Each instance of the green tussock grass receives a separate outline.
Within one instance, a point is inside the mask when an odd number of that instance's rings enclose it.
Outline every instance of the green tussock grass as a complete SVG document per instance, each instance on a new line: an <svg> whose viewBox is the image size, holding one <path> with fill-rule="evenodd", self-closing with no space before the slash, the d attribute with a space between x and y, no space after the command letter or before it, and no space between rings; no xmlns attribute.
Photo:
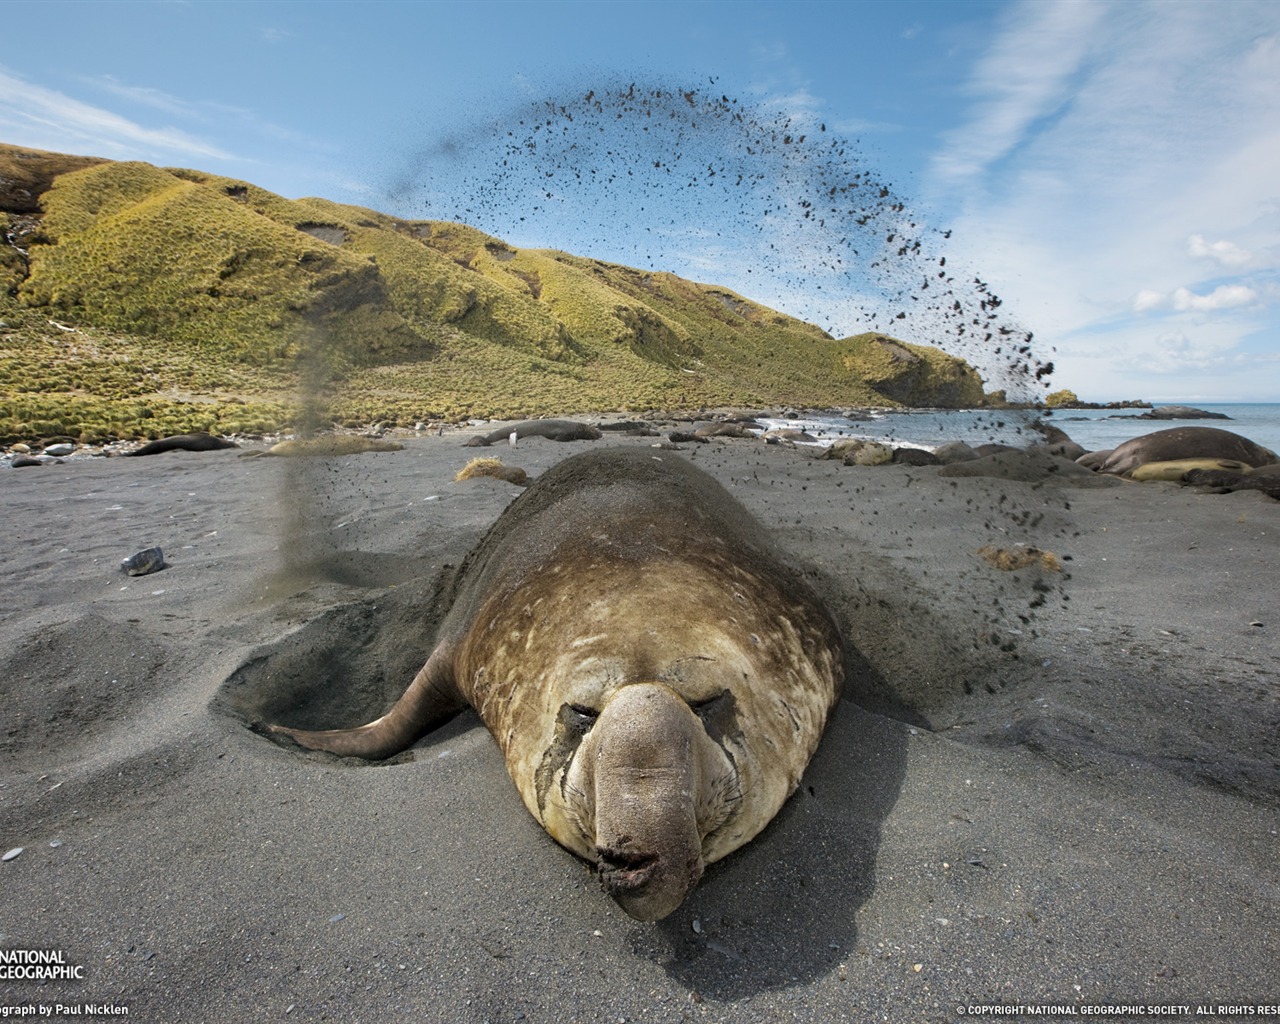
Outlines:
<svg viewBox="0 0 1280 1024"><path fill-rule="evenodd" d="M412 425L420 420L548 415L590 410L641 410L709 405L974 405L982 403L981 383L969 367L938 350L869 335L843 340L719 287L548 250L518 250L467 225L403 219L321 199L289 200L242 181L190 171L0 147L0 368L0 438L147 436L196 430L257 432L311 423Z"/></svg>
<svg viewBox="0 0 1280 1024"><path fill-rule="evenodd" d="M986 404L982 379L967 363L933 347L906 343L882 334L870 332L844 339L840 344L840 360L846 372L861 379L875 392L908 407L976 408Z"/></svg>

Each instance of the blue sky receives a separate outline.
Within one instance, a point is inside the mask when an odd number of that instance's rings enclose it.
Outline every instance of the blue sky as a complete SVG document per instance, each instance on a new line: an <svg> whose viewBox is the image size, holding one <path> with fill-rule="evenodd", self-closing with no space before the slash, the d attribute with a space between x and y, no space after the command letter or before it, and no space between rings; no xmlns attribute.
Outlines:
<svg viewBox="0 0 1280 1024"><path fill-rule="evenodd" d="M0 56L0 139L17 145L195 168L242 178L290 197L317 195L411 217L444 217L469 210L471 222L518 245L560 248L723 284L842 334L864 329L863 309L907 341L937 342L928 317L892 323L893 301L868 282L826 266L834 238L800 223L789 170L765 160L761 205L743 205L727 186L702 187L697 201L652 171L670 137L631 153L624 118L611 153L650 167L647 177L576 184L562 165L548 192L534 186L548 156L495 170L506 128L541 101L580 105L585 92L623 89L630 81L730 98L765 123L789 122L810 139L849 144L836 170L861 167L889 186L953 268L983 278L1005 301L1001 311L1035 334L1037 352L1057 366L1052 383L1096 400L1138 397L1169 401L1280 400L1280 4L1239 2L751 3L402 3L62 2L0 3L10 45ZM705 121L688 127L686 164L743 140Z"/></svg>

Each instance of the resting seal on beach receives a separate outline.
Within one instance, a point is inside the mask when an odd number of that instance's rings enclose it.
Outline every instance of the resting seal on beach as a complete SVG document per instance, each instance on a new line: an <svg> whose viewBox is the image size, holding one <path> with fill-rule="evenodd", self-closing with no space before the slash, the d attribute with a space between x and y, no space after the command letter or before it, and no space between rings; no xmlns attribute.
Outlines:
<svg viewBox="0 0 1280 1024"><path fill-rule="evenodd" d="M391 452L403 450L404 446L399 442L356 435L319 435L311 437L284 439L264 451L256 450L243 453L242 457L334 457L375 452Z"/></svg>
<svg viewBox="0 0 1280 1024"><path fill-rule="evenodd" d="M442 623L438 644L403 696L386 715L359 728L317 732L271 727L306 747L374 759L393 755L467 704L474 707L499 745L525 805L557 842L597 865L603 886L631 917L657 921L679 907L709 864L745 844L763 829L798 785L838 697L843 675L843 640L827 609L800 574L787 565L761 526L711 477L675 456L634 449L610 449L569 458L545 473L504 512L459 570L453 605Z"/></svg>
<svg viewBox="0 0 1280 1024"><path fill-rule="evenodd" d="M559 419L544 419L521 422L507 427L498 428L486 435L476 435L466 442L465 447L487 446L506 440L514 433L517 439L536 436L556 441L597 440L602 437L601 431L591 425L575 421Z"/></svg>
<svg viewBox="0 0 1280 1024"><path fill-rule="evenodd" d="M1205 458L1176 460L1157 462L1146 462L1132 470L1129 475L1131 479L1141 482L1152 481L1181 482L1188 472L1195 470L1228 471L1240 475L1248 474L1252 468L1239 460Z"/></svg>
<svg viewBox="0 0 1280 1024"><path fill-rule="evenodd" d="M1223 459L1239 461L1254 468L1275 463L1277 459L1275 453L1233 432L1211 427L1177 427L1147 434L1127 441L1116 447L1098 469L1104 473L1127 475L1146 463L1204 459Z"/></svg>
<svg viewBox="0 0 1280 1024"><path fill-rule="evenodd" d="M129 456L144 456L179 450L199 452L239 447L236 443L205 432L189 434L176 435L154 440L131 452L123 453Z"/></svg>

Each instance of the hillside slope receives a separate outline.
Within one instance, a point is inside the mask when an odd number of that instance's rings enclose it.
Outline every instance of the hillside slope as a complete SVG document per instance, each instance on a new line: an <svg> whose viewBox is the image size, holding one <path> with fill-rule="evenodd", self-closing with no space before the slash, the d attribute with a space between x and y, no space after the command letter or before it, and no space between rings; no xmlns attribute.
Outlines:
<svg viewBox="0 0 1280 1024"><path fill-rule="evenodd" d="M320 199L288 200L245 182L193 171L0 147L0 436L129 436L199 429L227 432L268 429L295 421L305 407L321 422L358 423L713 405L981 405L982 383L970 367L938 350L869 334L843 340L719 287L548 250L519 250L464 224L404 219Z"/></svg>

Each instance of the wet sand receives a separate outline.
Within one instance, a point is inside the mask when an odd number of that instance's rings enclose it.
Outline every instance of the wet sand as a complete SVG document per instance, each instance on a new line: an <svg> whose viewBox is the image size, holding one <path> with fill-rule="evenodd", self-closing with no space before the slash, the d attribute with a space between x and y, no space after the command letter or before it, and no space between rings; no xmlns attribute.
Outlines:
<svg viewBox="0 0 1280 1024"><path fill-rule="evenodd" d="M0 737L0 848L24 851L0 866L0 949L58 950L84 973L80 981L0 981L0 1006L108 1004L141 1021L285 1020L596 1021L959 1020L959 1006L1272 1003L1280 1002L1280 616L1280 504L1254 491L1217 496L1166 483L1134 484L1059 471L1025 482L997 459L978 466L995 475L957 476L937 467L847 467L753 440L721 440L679 453L719 478L817 578L855 647L846 694L799 791L759 839L710 870L686 905L656 926L630 921L601 890L589 867L555 845L524 810L491 738L468 712L388 764L372 765L279 747L247 728L254 719L282 720L301 707L348 725L381 714L430 652L443 582L519 489L496 480L452 481L470 456L463 433L407 440L405 451L313 460L240 458L235 450L104 459L0 473L0 500L11 535L1 554L3 733ZM588 446L651 444L650 438L564 443L535 438L489 452L534 474ZM1025 544L1053 553L1060 564L1001 571L977 552ZM159 544L170 568L136 579L121 574L121 559Z"/></svg>

